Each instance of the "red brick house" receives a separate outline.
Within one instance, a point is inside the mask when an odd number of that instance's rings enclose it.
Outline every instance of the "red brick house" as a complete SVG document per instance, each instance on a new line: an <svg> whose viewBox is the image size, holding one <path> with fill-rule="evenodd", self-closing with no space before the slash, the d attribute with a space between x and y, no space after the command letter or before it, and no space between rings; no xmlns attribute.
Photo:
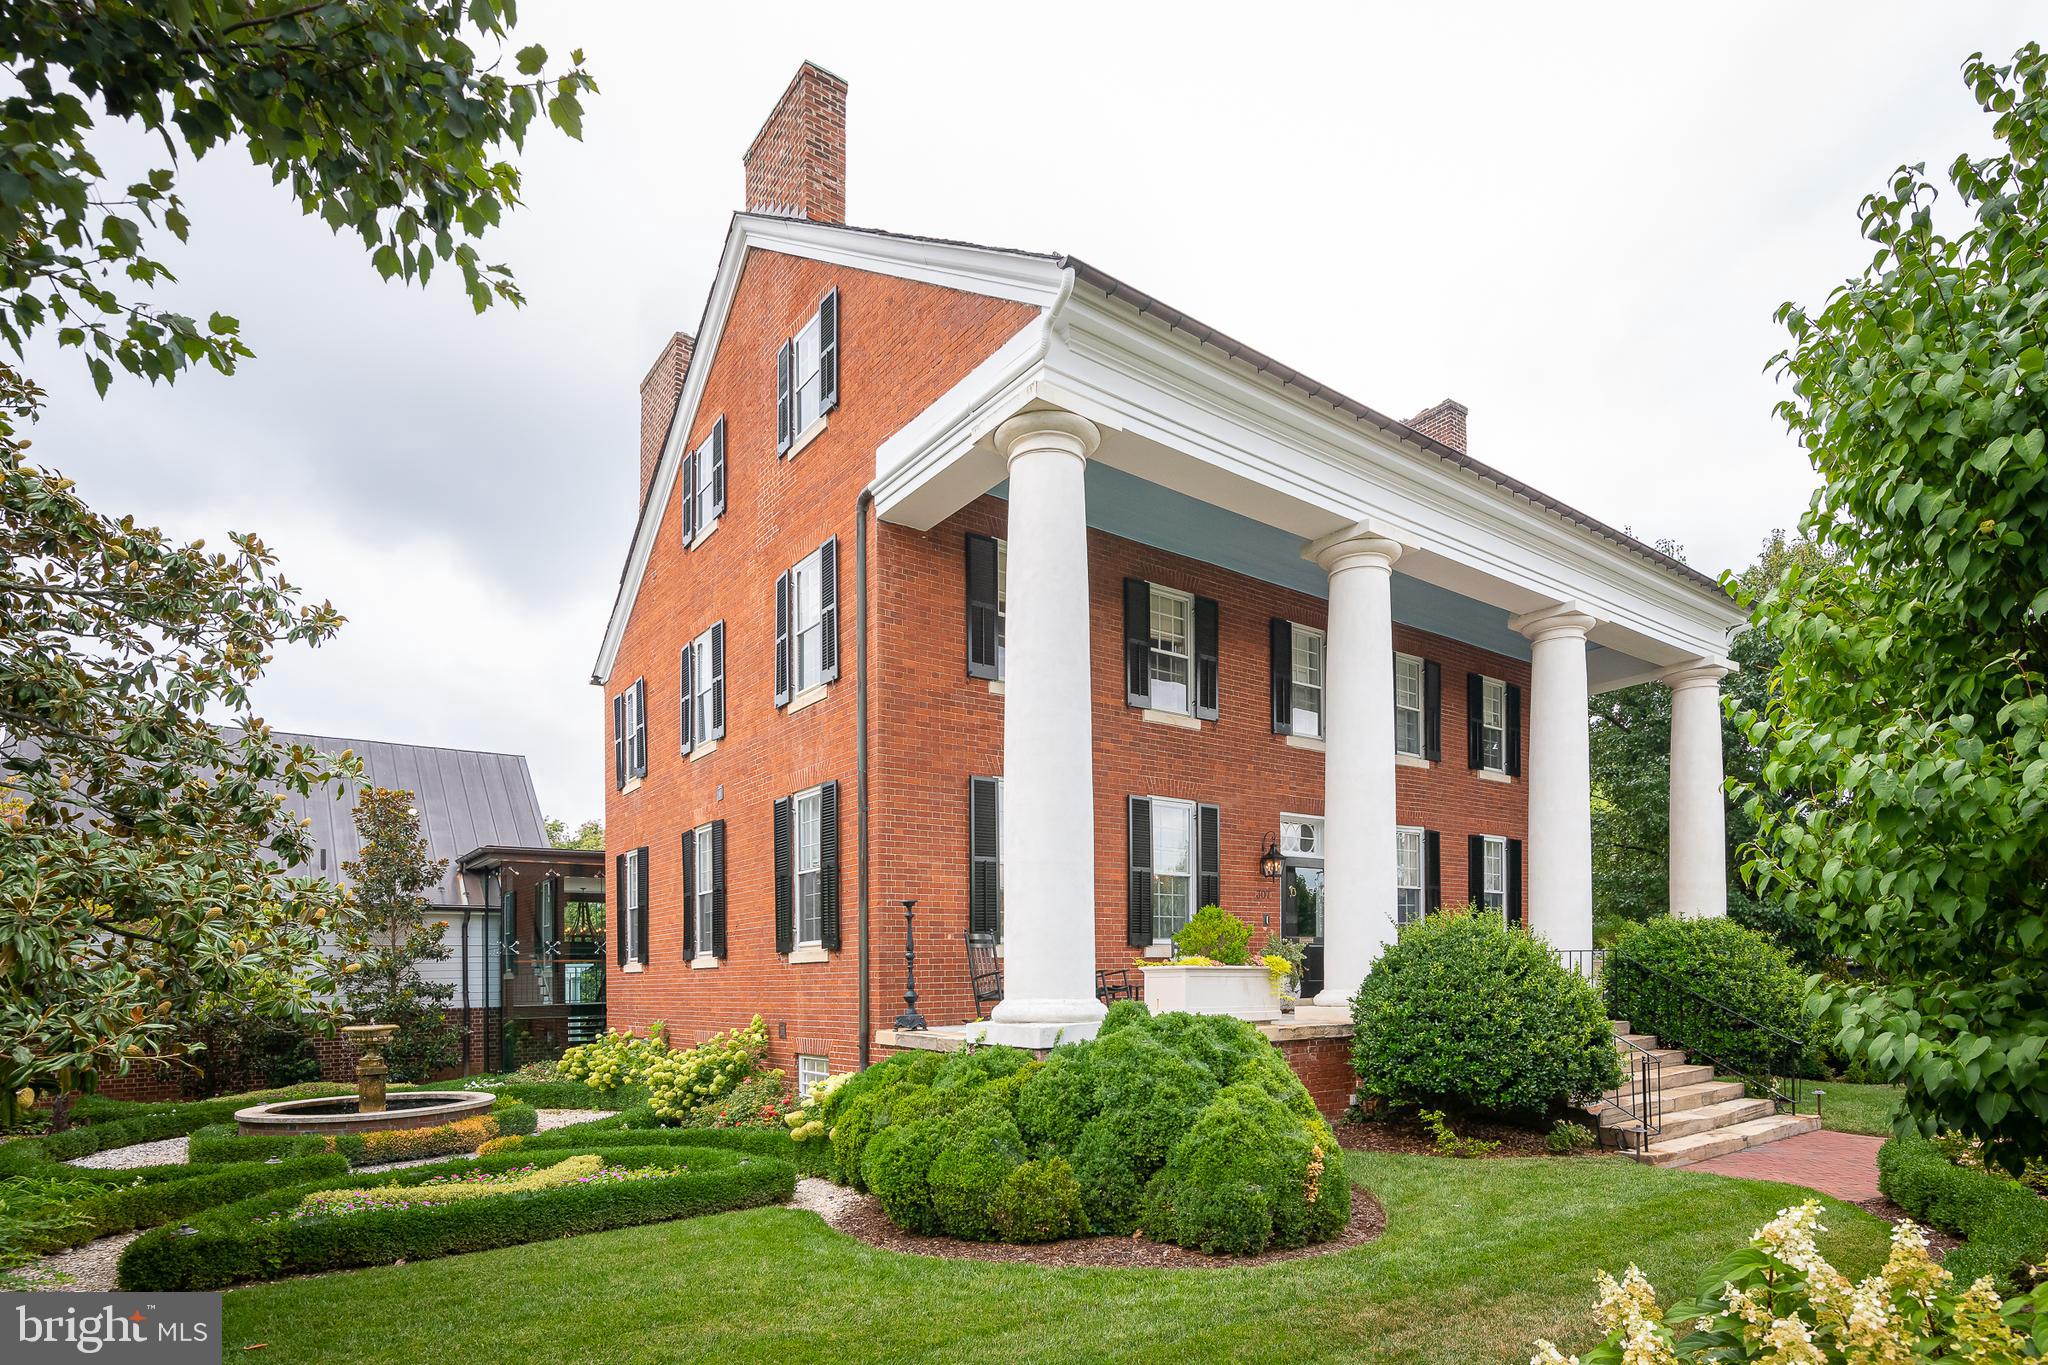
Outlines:
<svg viewBox="0 0 2048 1365"><path fill-rule="evenodd" d="M1071 256L987 248L846 225L845 83L806 64L746 154L746 211L734 216L709 301L693 335L676 334L642 382L641 510L593 678L605 694L613 900L611 1024L665 1022L684 1041L763 1015L779 1062L805 1082L911 1041L886 1030L905 992L905 900L915 899L917 1003L934 1026L975 1019L968 936L998 941L1005 987L987 1036L1033 1047L1089 1033L1102 1012L1095 973L1158 954L1195 907L1216 902L1268 935L1310 938L1320 1004L1341 1007L1399 923L1440 904L1485 903L1571 952L1591 948L1587 692L1660 678L1675 687L1672 900L1680 914L1724 911L1717 686L1739 612L1713 581L1470 457L1462 405L1447 401L1405 423L1372 410ZM1287 875L1261 875L1271 850Z"/></svg>

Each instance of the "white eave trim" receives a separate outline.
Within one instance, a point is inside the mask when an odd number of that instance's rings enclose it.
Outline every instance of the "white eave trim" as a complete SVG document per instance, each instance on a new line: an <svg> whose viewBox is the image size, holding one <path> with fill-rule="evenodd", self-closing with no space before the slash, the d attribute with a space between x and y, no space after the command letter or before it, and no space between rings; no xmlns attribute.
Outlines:
<svg viewBox="0 0 2048 1365"><path fill-rule="evenodd" d="M957 243L910 238L769 215L741 213L733 217L679 400L639 520L593 672L593 683L608 682L678 476L686 437L693 427L749 250L756 248L1049 309L1071 289L1071 273L1052 258Z"/></svg>

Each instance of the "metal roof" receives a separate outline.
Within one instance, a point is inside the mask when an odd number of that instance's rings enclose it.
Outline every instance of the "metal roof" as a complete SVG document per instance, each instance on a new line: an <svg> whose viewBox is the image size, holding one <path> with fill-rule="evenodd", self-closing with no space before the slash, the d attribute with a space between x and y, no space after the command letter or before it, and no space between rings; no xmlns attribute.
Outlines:
<svg viewBox="0 0 2048 1365"><path fill-rule="evenodd" d="M527 760L523 755L279 732L272 734L279 743L305 745L331 756L350 749L362 760L364 780L316 788L311 798L287 792L287 810L312 821L309 832L317 848L313 861L292 870L342 882L341 865L359 856L360 843L352 815L362 785L412 791L431 858L448 860L440 886L428 890L426 899L440 907L463 905L458 858L483 846L543 848L549 844Z"/></svg>

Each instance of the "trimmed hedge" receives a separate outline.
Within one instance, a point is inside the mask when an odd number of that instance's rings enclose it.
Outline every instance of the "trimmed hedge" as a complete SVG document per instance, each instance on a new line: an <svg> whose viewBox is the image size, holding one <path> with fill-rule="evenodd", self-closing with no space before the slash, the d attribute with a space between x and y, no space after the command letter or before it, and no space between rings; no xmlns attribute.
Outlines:
<svg viewBox="0 0 2048 1365"><path fill-rule="evenodd" d="M1375 961L1353 1002L1353 1063L1364 1096L1431 1109L1471 1110L1534 1120L1567 1106L1592 1102L1622 1079L1613 1036L1599 994L1578 974L1560 965L1544 942L1505 926L1498 916L1452 912L1432 915L1402 928L1397 941Z"/></svg>
<svg viewBox="0 0 2048 1365"><path fill-rule="evenodd" d="M542 1109L583 1109L616 1111L647 1103L648 1091L642 1086L626 1086L599 1090L577 1081L520 1081L490 1077L472 1077L438 1083L414 1084L390 1087L393 1094L403 1091L457 1091L492 1094Z"/></svg>
<svg viewBox="0 0 2048 1365"><path fill-rule="evenodd" d="M688 1165L678 1176L622 1183L583 1184L418 1208L381 1210L331 1218L260 1220L290 1211L312 1190L365 1186L411 1186L440 1175L551 1165L577 1152L519 1152L392 1172L366 1179L361 1174L276 1190L199 1216L190 1232L162 1227L130 1243L119 1259L116 1285L123 1290L211 1290L246 1281L463 1253L786 1201L793 1192L797 1172L789 1163L763 1157L682 1145L606 1150L609 1163L632 1167Z"/></svg>
<svg viewBox="0 0 2048 1365"><path fill-rule="evenodd" d="M1639 1032L1655 1034L1669 1047L1682 1047L1736 1075L1750 1077L1822 1074L1820 1064L1831 1032L1823 1022L1805 1015L1806 981L1787 953L1767 936L1727 918L1684 919L1665 917L1627 926L1608 955L1601 981L1609 1016L1629 1021ZM1770 1033L1728 1016L1723 1007L1738 1012ZM1630 970L1631 962L1650 971Z"/></svg>
<svg viewBox="0 0 2048 1365"><path fill-rule="evenodd" d="M64 1132L0 1143L0 1175L25 1173L44 1162L63 1162L118 1147L186 1135L206 1126L232 1121L235 1110L254 1104L289 1099L328 1097L352 1093L351 1086L314 1084L200 1101L154 1104L81 1097L73 1112L85 1122Z"/></svg>
<svg viewBox="0 0 2048 1365"><path fill-rule="evenodd" d="M1916 1218L1966 1241L1948 1253L1942 1264L1965 1285L1980 1276L1990 1275L2004 1294L2024 1284L2027 1267L2048 1263L2048 1201L2023 1185L2001 1175L1953 1164L1935 1143L1917 1136L1896 1136L1885 1141L1878 1154L1880 1191Z"/></svg>
<svg viewBox="0 0 2048 1365"><path fill-rule="evenodd" d="M347 1164L339 1155L321 1154L272 1164L262 1161L197 1167L177 1165L104 1171L65 1167L61 1177L67 1183L99 1186L98 1191L68 1200L65 1208L80 1215L80 1222L31 1242L31 1247L40 1254L80 1245L95 1239L175 1221L282 1186L330 1177L347 1172Z"/></svg>
<svg viewBox="0 0 2048 1365"><path fill-rule="evenodd" d="M517 1143L496 1150L505 1153L573 1151L577 1152L681 1146L707 1148L771 1157L791 1163L804 1175L833 1180L837 1174L830 1147L823 1142L795 1142L784 1129L722 1129L614 1128L609 1120L603 1124L578 1125L520 1139Z"/></svg>

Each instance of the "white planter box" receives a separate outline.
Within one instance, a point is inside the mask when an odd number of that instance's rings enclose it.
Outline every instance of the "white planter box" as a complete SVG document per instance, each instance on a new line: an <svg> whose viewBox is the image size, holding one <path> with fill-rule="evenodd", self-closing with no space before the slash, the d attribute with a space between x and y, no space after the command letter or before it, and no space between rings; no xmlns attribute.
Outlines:
<svg viewBox="0 0 2048 1365"><path fill-rule="evenodd" d="M1281 999L1268 969L1263 965L1233 966L1209 965L1163 965L1142 967L1145 1003L1152 1014L1175 1012L1228 1015L1255 1022L1269 1022L1282 1017Z"/></svg>

